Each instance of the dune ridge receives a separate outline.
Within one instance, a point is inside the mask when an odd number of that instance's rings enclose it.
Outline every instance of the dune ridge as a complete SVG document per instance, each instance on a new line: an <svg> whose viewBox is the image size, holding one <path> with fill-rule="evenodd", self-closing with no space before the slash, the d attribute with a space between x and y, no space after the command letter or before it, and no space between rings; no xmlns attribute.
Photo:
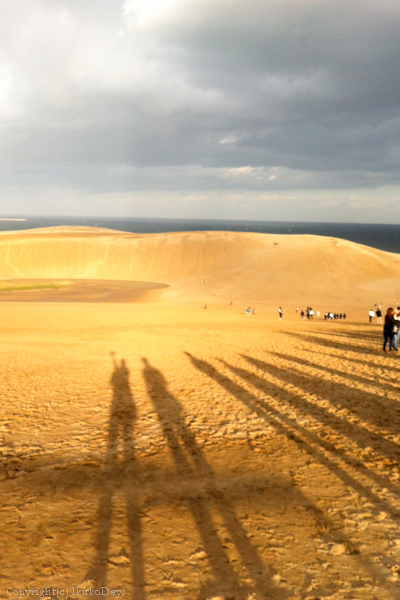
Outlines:
<svg viewBox="0 0 400 600"><path fill-rule="evenodd" d="M69 279L147 281L163 283L171 287L162 296L171 299L193 300L216 292L220 295L237 298L251 297L255 302L266 301L277 302L288 301L294 294L300 299L323 294L328 301L351 296L354 303L375 301L385 288L400 296L400 288L397 275L400 267L400 256L339 239L306 235L302 236L227 232L188 232L153 234L134 234L87 227L53 227L19 232L5 232L0 235L0 279Z"/></svg>

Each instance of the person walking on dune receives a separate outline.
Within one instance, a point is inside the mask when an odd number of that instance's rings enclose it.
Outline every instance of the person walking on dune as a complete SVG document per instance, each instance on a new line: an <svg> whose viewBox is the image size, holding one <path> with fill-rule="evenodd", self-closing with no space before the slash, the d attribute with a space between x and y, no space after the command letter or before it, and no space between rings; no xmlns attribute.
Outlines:
<svg viewBox="0 0 400 600"><path fill-rule="evenodd" d="M371 309L369 312L369 323L371 323L373 318L375 315L374 310Z"/></svg>
<svg viewBox="0 0 400 600"><path fill-rule="evenodd" d="M393 341L393 349L398 352L398 345L400 334L400 308L396 308L398 309L394 311L393 319L394 317L394 327L393 332L394 330Z"/></svg>
<svg viewBox="0 0 400 600"><path fill-rule="evenodd" d="M383 351L386 352L386 345L389 340L389 351L394 350L393 344L393 340L395 332L394 310L392 307L388 307L384 322L383 334L384 338L383 347ZM397 327L396 330L397 332Z"/></svg>
<svg viewBox="0 0 400 600"><path fill-rule="evenodd" d="M279 314L279 320L281 320L283 316L282 308L280 306L278 310Z"/></svg>

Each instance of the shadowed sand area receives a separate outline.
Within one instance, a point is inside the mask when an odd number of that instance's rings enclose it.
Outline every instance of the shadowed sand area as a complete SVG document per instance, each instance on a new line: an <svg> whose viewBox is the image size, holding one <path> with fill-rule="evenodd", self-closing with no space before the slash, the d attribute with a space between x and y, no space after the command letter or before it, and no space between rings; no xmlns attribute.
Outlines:
<svg viewBox="0 0 400 600"><path fill-rule="evenodd" d="M3 302L1 311L0 434L0 598L11 598L6 589L68 588L70 598L83 598L82 590L125 591L124 597L136 600L283 600L394 600L399 598L400 546L400 415L397 355L380 353L382 328L366 322L371 302L393 303L400 295L398 280L400 257L337 240L323 238L211 233L140 236L104 231L59 228L0 236L0 280L59 281L103 289L131 282L158 282L170 287L156 289L158 299L128 302ZM315 310L347 310L348 322L301 321L294 310L311 304ZM284 320L278 321L277 306L283 305ZM256 314L247 316L244 309L256 305ZM68 284L54 291L67 294Z"/></svg>
<svg viewBox="0 0 400 600"><path fill-rule="evenodd" d="M12 289L0 289L0 302L110 302L114 303L125 302L149 302L158 300L162 290L169 286L151 282L107 280L72 280L68 281L55 279L49 280L36 279L32 280L7 280L7 286Z"/></svg>

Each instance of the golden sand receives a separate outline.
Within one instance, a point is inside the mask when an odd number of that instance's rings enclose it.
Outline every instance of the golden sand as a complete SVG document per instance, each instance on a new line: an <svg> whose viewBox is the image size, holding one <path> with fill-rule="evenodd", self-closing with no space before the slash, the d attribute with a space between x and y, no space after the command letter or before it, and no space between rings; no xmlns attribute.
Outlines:
<svg viewBox="0 0 400 600"><path fill-rule="evenodd" d="M3 303L0 318L2 336L2 366L0 378L1 424L0 598L10 598L10 589L68 588L70 597L81 598L84 590L126 591L124 596L138 600L275 599L394 600L400 597L399 465L400 411L398 396L398 356L380 353L382 328L367 323L367 312L375 302L393 303L400 294L398 283L400 257L334 239L246 234L205 233L146 236L89 230L56 230L0 235L0 279L81 281L74 285L119 290L132 281L166 284L138 302L89 302L75 296L31 302L13 301ZM295 312L295 307L348 312L348 321L301 320ZM246 315L247 305L256 306L256 314ZM283 321L278 321L278 305L283 307ZM35 289L17 294L36 295Z"/></svg>

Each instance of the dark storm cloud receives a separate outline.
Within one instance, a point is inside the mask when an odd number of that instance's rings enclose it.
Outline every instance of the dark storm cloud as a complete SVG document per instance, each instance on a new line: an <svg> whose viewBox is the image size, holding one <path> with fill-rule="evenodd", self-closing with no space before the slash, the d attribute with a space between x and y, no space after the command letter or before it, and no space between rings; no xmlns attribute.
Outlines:
<svg viewBox="0 0 400 600"><path fill-rule="evenodd" d="M400 92L400 5L397 1L309 0L237 0L127 0L121 5L110 0L4 0L0 16L0 157L3 165L0 178L3 188L37 184L116 192L139 189L194 190L224 190L347 189L399 184Z"/></svg>
<svg viewBox="0 0 400 600"><path fill-rule="evenodd" d="M170 52L169 57L185 79L202 88L218 91L226 100L226 113L219 118L216 131L212 126L215 114L205 115L204 123L212 138L223 132L230 135L231 147L223 153L215 151L215 159L218 165L233 161L245 164L277 164L292 168L337 170L335 169L388 170L396 168L399 129L400 69L400 5L395 2L338 2L245 2L194 3L200 15L185 13L183 19L157 32Z"/></svg>

